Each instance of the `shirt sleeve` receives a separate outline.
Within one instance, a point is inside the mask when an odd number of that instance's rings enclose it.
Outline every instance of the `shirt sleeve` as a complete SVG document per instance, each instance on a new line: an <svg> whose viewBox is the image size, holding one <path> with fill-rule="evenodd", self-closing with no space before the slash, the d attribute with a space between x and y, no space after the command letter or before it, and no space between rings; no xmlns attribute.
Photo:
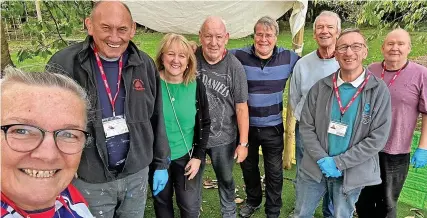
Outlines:
<svg viewBox="0 0 427 218"><path fill-rule="evenodd" d="M233 89L232 87L234 102L237 103L242 103L247 102L248 98L248 88L246 74L244 69L241 63L233 56L232 59L233 59L231 67L232 67L233 83Z"/></svg>
<svg viewBox="0 0 427 218"><path fill-rule="evenodd" d="M420 94L418 104L418 111L423 114L427 114L427 102L426 104L427 98L427 68L421 69L422 72L420 72L421 76L419 88L420 88Z"/></svg>
<svg viewBox="0 0 427 218"><path fill-rule="evenodd" d="M300 69L298 61L295 65L291 78L289 90L290 92L290 97L289 102L291 105L293 111L295 112L297 106L301 99L302 93L301 94L300 83L300 79L301 81L300 74Z"/></svg>

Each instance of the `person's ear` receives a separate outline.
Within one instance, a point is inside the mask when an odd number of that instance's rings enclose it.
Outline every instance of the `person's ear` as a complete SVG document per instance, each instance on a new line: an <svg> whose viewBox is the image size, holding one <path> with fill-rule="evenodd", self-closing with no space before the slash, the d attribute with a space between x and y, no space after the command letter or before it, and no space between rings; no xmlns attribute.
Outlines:
<svg viewBox="0 0 427 218"><path fill-rule="evenodd" d="M227 32L225 36L225 45L229 44L228 43L229 37L229 33Z"/></svg>
<svg viewBox="0 0 427 218"><path fill-rule="evenodd" d="M368 54L368 48L366 48L364 49L362 55L363 53L363 60L365 60L367 58Z"/></svg>
<svg viewBox="0 0 427 218"><path fill-rule="evenodd" d="M136 31L136 23L134 22L132 22L131 31L130 29L131 33L130 31L130 36L131 40L135 35Z"/></svg>
<svg viewBox="0 0 427 218"><path fill-rule="evenodd" d="M86 18L84 22L85 22L85 25L87 29L88 33L88 35L92 36L93 34L93 30L94 32L93 28L93 24L91 18L87 17L89 18Z"/></svg>

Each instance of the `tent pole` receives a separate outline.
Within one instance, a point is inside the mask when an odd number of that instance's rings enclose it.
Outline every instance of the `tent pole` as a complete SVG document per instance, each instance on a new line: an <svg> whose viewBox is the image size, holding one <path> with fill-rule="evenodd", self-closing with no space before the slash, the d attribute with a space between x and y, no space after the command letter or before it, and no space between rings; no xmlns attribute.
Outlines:
<svg viewBox="0 0 427 218"><path fill-rule="evenodd" d="M286 113L286 118L284 119L285 127L285 132L284 141L285 141L283 157L283 169L291 169L293 160L295 160L295 122L295 118L293 115L291 107L289 103L288 103L286 109L283 114L284 116ZM294 51L298 49L301 49L295 52L300 56L302 56L302 52L301 48L303 44L304 28L303 26L297 33L293 39L293 47ZM287 90L288 102L289 102L289 97L290 99L289 92L290 80L288 80Z"/></svg>

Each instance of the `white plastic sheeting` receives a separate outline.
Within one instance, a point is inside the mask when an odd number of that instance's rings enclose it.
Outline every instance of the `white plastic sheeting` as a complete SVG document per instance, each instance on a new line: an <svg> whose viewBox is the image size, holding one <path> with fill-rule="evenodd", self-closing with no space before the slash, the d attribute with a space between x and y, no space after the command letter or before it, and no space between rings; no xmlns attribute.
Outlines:
<svg viewBox="0 0 427 218"><path fill-rule="evenodd" d="M293 10L290 21L291 30L293 37L304 26L308 2L308 0L290 1L202 1L124 1L129 7L135 21L140 24L159 32L171 32L185 34L198 34L200 27L207 16L214 15L222 17L226 23L231 38L239 38L244 37L253 33L253 27L257 20L263 16L268 15L275 19L279 18L290 9Z"/></svg>

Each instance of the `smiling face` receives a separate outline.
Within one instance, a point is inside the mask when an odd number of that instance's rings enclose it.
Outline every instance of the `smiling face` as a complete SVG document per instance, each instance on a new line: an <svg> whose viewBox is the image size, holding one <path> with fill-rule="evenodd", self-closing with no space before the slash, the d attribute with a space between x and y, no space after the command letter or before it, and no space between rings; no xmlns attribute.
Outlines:
<svg viewBox="0 0 427 218"><path fill-rule="evenodd" d="M404 30L400 29L392 31L388 34L382 46L381 50L384 57L385 62L393 62L402 63L402 64L406 63L408 56L411 50L410 37L408 33Z"/></svg>
<svg viewBox="0 0 427 218"><path fill-rule="evenodd" d="M337 26L337 21L335 17L325 15L320 17L316 20L315 28L314 37L319 47L324 49L329 48L334 48L335 46L338 35L339 34Z"/></svg>
<svg viewBox="0 0 427 218"><path fill-rule="evenodd" d="M82 151L71 155L62 153L56 146L52 133L46 133L44 139L39 146L35 150L28 152L17 152L11 149L6 141L4 132L1 131L1 191L21 209L28 210L45 209L53 206L56 198L70 183L78 168ZM86 114L84 102L78 96L72 92L58 87L48 87L32 86L19 83L9 84L9 87L2 87L1 122L2 125L14 124L25 124L37 126L48 131L52 131L67 128L73 128L85 130L86 122Z"/></svg>
<svg viewBox="0 0 427 218"><path fill-rule="evenodd" d="M272 27L267 26L263 24L258 24L255 28L254 42L255 52L257 56L263 59L268 59L273 54L273 50L277 42L277 38L275 29Z"/></svg>
<svg viewBox="0 0 427 218"><path fill-rule="evenodd" d="M183 80L183 76L185 71L186 70L188 65L189 59L188 49L186 49L178 42L176 41L171 43L169 47L164 49L162 56L162 64L163 62L165 76L169 78L176 78L173 80L178 81L179 81Z"/></svg>
<svg viewBox="0 0 427 218"><path fill-rule="evenodd" d="M85 23L88 29L88 34L92 36L95 44L100 54L108 58L117 58L121 56L127 48L130 40L135 36L136 24L133 22L129 13L122 3L114 1L106 1L101 3L100 3L94 11L91 18L86 18Z"/></svg>
<svg viewBox="0 0 427 218"><path fill-rule="evenodd" d="M229 36L228 32L226 32L226 28L224 24L219 17L209 17L204 23L199 33L199 40L202 46L202 51L204 57L208 63L213 64L217 63L221 60L223 55L225 52L225 47L228 42Z"/></svg>
<svg viewBox="0 0 427 218"><path fill-rule="evenodd" d="M336 45L335 54L335 59L339 62L340 68L342 73L346 73L350 74L362 72L363 67L362 63L365 58L366 60L367 54L367 50L366 46L365 41L362 35L356 32L350 32L343 35L338 40ZM340 51L342 47L347 47L347 50ZM358 50L353 52L353 49Z"/></svg>

